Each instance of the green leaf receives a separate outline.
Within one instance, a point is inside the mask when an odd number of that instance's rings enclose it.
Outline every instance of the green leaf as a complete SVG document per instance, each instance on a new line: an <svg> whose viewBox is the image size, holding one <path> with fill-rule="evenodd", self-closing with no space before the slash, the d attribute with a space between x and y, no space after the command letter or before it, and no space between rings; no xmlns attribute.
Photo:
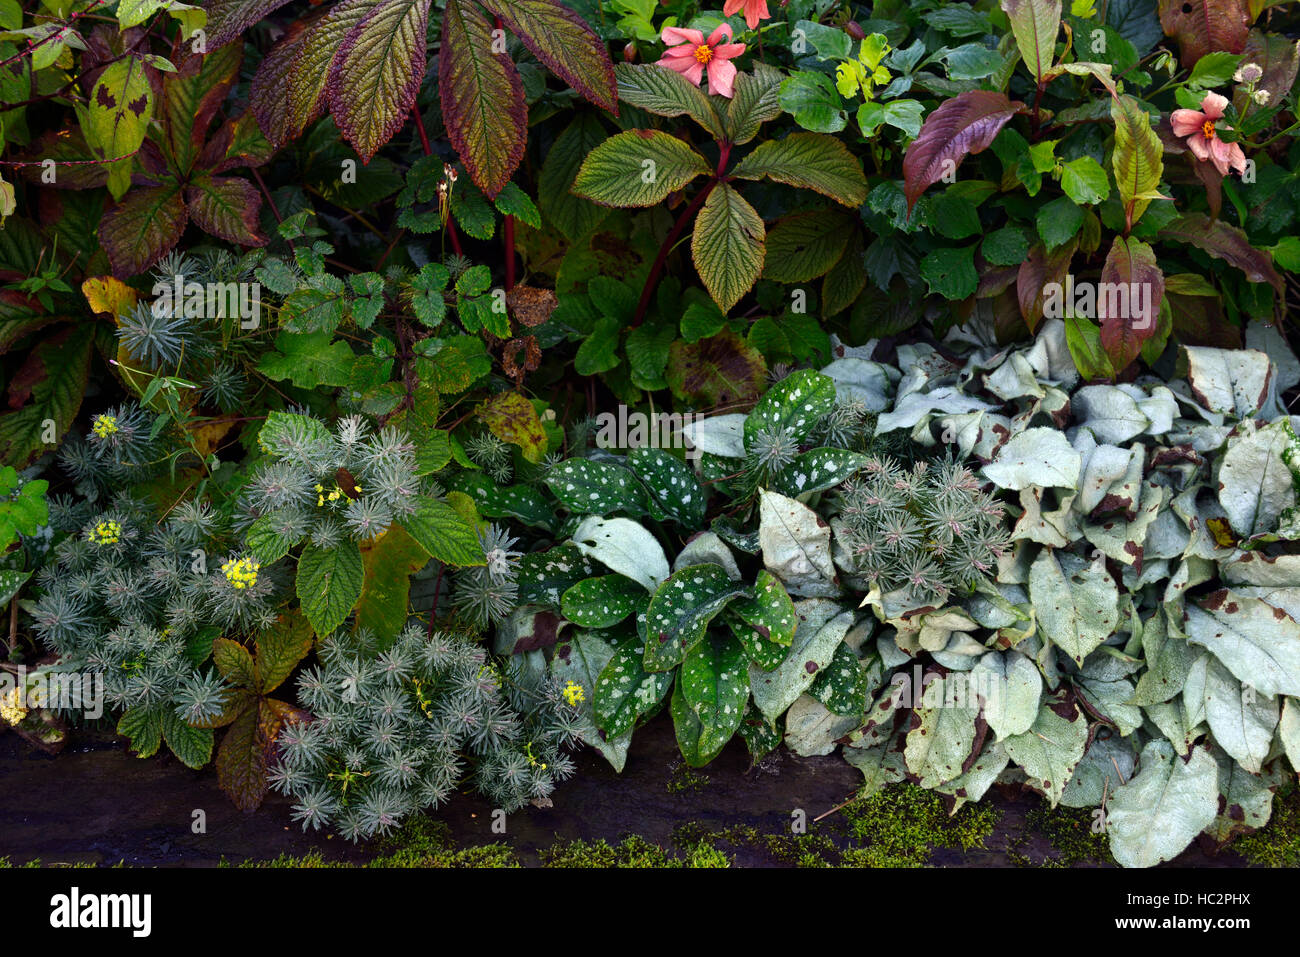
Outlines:
<svg viewBox="0 0 1300 957"><path fill-rule="evenodd" d="M94 338L87 335L75 335L72 326L63 331L43 339L28 355L22 367L24 375L30 376L30 401L17 410L0 415L0 461L12 467L23 468L40 454L51 449L47 442L47 420L54 421L54 437L57 443L67 435L81 406L88 380Z"/></svg>
<svg viewBox="0 0 1300 957"><path fill-rule="evenodd" d="M750 74L738 73L733 84L733 96L726 104L724 119L727 134L724 138L738 146L750 142L757 134L762 123L775 119L781 115L782 110L778 94L784 75L782 71L761 62L756 62Z"/></svg>
<svg viewBox="0 0 1300 957"><path fill-rule="evenodd" d="M1115 790L1106 809L1106 822L1112 855L1124 867L1150 867L1175 857L1203 830L1212 824L1218 812L1218 766L1206 748L1196 747L1186 762L1178 758L1169 742L1154 739L1146 744L1139 759L1140 772Z"/></svg>
<svg viewBox="0 0 1300 957"><path fill-rule="evenodd" d="M841 484L866 465L870 459L865 455L836 448L817 448L801 454L778 474L774 483L775 490L791 498L827 490Z"/></svg>
<svg viewBox="0 0 1300 957"><path fill-rule="evenodd" d="M9 569L0 569L0 606L7 606L25 583L30 579L32 572ZM0 546L7 545L2 534L0 536ZM0 528L3 528L3 524L0 520Z"/></svg>
<svg viewBox="0 0 1300 957"><path fill-rule="evenodd" d="M661 131L638 129L617 134L604 141L589 153L574 181L573 193L605 205L629 207L653 206L700 175L712 172L708 162L698 153L680 140Z"/></svg>
<svg viewBox="0 0 1300 957"><path fill-rule="evenodd" d="M632 450L628 455L628 465L646 487L650 495L650 507L662 517L674 520L689 529L703 527L706 505L706 494L692 468L661 448L641 447Z"/></svg>
<svg viewBox="0 0 1300 957"><path fill-rule="evenodd" d="M386 642L396 638L407 621L410 577L428 563L430 555L414 538L399 525L393 525L376 539L362 543L364 582L356 607L356 624L358 628L368 628L379 639Z"/></svg>
<svg viewBox="0 0 1300 957"><path fill-rule="evenodd" d="M538 182L538 200L547 222L556 228L571 242L592 231L608 214L605 208L573 194L571 188L585 157L608 137L599 120L592 112L578 114L552 145L543 162Z"/></svg>
<svg viewBox="0 0 1300 957"><path fill-rule="evenodd" d="M1079 666L1093 650L1113 634L1119 622L1118 595L1115 583L1102 565L1089 563L1073 555L1045 548L1030 567L1029 592L1042 636L1072 657Z"/></svg>
<svg viewBox="0 0 1300 957"><path fill-rule="evenodd" d="M1145 109L1132 96L1122 95L1111 100L1111 115L1116 127L1112 163L1121 202L1129 229L1143 216L1151 201L1163 198L1158 189L1163 172L1163 148Z"/></svg>
<svg viewBox="0 0 1300 957"><path fill-rule="evenodd" d="M641 64L620 63L615 68L620 100L659 116L671 118L685 114L691 117L715 139L720 141L727 138L721 119L709 98L697 84L692 83L681 74L653 63Z"/></svg>
<svg viewBox="0 0 1300 957"><path fill-rule="evenodd" d="M447 503L425 496L420 496L415 514L401 520L401 525L431 556L449 565L461 567L484 565L485 559L475 527Z"/></svg>
<svg viewBox="0 0 1300 957"><path fill-rule="evenodd" d="M687 566L669 577L658 589L651 600L647 613L647 635L644 658L647 671L666 671L682 661L685 655L702 639L709 624L731 601L749 596L749 590L735 583L720 565L709 564Z"/></svg>
<svg viewBox="0 0 1300 957"><path fill-rule="evenodd" d="M349 382L356 356L345 341L334 339L331 331L300 334L281 332L275 339L275 351L266 353L258 363L257 370L272 380L289 380L299 388L312 389L322 386L344 386Z"/></svg>
<svg viewBox="0 0 1300 957"><path fill-rule="evenodd" d="M172 753L185 765L193 769L199 769L206 765L211 758L214 742L214 731L210 728L196 728L187 724L173 713L168 711L161 715L161 730L163 737Z"/></svg>
<svg viewBox="0 0 1300 957"><path fill-rule="evenodd" d="M843 101L832 79L825 74L799 70L781 82L778 94L778 101L783 110L793 115L795 122L805 129L819 133L839 133L847 124Z"/></svg>
<svg viewBox="0 0 1300 957"><path fill-rule="evenodd" d="M511 182L506 185L493 201L497 210L504 215L514 216L517 220L536 229L542 228L541 215L533 201L517 184Z"/></svg>
<svg viewBox="0 0 1300 957"><path fill-rule="evenodd" d="M1060 30L1062 6L1061 0L1001 0L1001 9L1007 14L1023 60L1033 77L1041 83L1045 75L1051 67L1055 57L1055 41Z"/></svg>
<svg viewBox="0 0 1300 957"><path fill-rule="evenodd" d="M143 143L154 111L154 95L145 73L145 66L133 55L109 63L96 79L81 115L81 126L86 142L99 158L108 162L110 191L115 199L120 200L130 186L131 159Z"/></svg>
<svg viewBox="0 0 1300 957"><path fill-rule="evenodd" d="M975 245L964 247L942 247L932 250L921 262L921 274L931 291L951 300L960 300L976 294L979 278L974 263Z"/></svg>
<svg viewBox="0 0 1300 957"><path fill-rule="evenodd" d="M1049 252L1062 245L1074 237L1082 226L1084 218L1084 210L1068 197L1060 197L1041 206L1036 215L1036 224L1038 232Z"/></svg>
<svg viewBox="0 0 1300 957"><path fill-rule="evenodd" d="M609 371L619 364L618 345L624 323L620 318L604 317L596 322L591 332L583 341L574 357L574 369L579 375L590 376Z"/></svg>
<svg viewBox="0 0 1300 957"><path fill-rule="evenodd" d="M692 256L698 272L712 298L724 312L728 311L753 287L763 267L765 231L763 221L749 203L726 182L718 182L710 193L698 215L691 241Z"/></svg>
<svg viewBox="0 0 1300 957"><path fill-rule="evenodd" d="M151 708L133 707L123 713L116 727L116 733L130 739L130 748L141 758L148 758L156 754L162 742L163 716L159 711Z"/></svg>
<svg viewBox="0 0 1300 957"><path fill-rule="evenodd" d="M520 593L519 598L520 604L542 604L558 609L563 592L576 583L596 574L599 570L583 553L579 548L571 543L566 543L548 550L525 554L519 559L517 579Z"/></svg>
<svg viewBox="0 0 1300 957"><path fill-rule="evenodd" d="M439 63L439 89L448 138L475 182L489 197L495 197L504 187L522 159L527 136L526 111L523 87L519 75L506 52L493 52L492 26L475 5L461 0L448 0L443 19L443 35Z"/></svg>
<svg viewBox="0 0 1300 957"><path fill-rule="evenodd" d="M256 689L259 681L253 656L243 644L235 640L219 637L212 642L212 651L213 663L223 678L236 687L251 691Z"/></svg>
<svg viewBox="0 0 1300 957"><path fill-rule="evenodd" d="M618 574L586 579L575 584L565 591L561 598L561 608L565 618L582 627L595 629L608 628L622 621L635 610L638 599L643 598L645 593L630 579Z"/></svg>
<svg viewBox="0 0 1300 957"><path fill-rule="evenodd" d="M547 473L546 484L563 505L576 515L603 515L620 511L635 515L645 513L644 495L634 475L626 469L616 465L582 458L571 458L556 465Z"/></svg>
<svg viewBox="0 0 1300 957"><path fill-rule="evenodd" d="M685 656L672 704L676 734L680 750L690 766L697 767L706 764L718 755L739 728L749 696L749 685L744 652L739 642L730 636L715 634L696 644Z"/></svg>
<svg viewBox="0 0 1300 957"><path fill-rule="evenodd" d="M359 547L355 542L346 541L333 548L320 548L310 543L305 546L299 558L296 579L296 592L305 613L317 635L325 638L340 625L351 611L360 597L364 581L363 563Z"/></svg>
<svg viewBox="0 0 1300 957"><path fill-rule="evenodd" d="M865 711L870 690L868 673L848 646L842 643L836 647L830 664L819 671L807 694L819 701L833 714L860 717Z"/></svg>
<svg viewBox="0 0 1300 957"><path fill-rule="evenodd" d="M780 140L767 140L741 161L731 173L735 178L758 179L764 176L787 185L813 190L853 209L865 202L867 185L861 164L837 138L816 133L795 132Z"/></svg>
<svg viewBox="0 0 1300 957"><path fill-rule="evenodd" d="M766 235L763 277L780 282L793 283L808 282L826 274L842 257L851 233L848 218L823 210L791 214L777 221Z"/></svg>
<svg viewBox="0 0 1300 957"><path fill-rule="evenodd" d="M1017 227L1008 226L991 232L985 236L981 245L981 253L992 265L1008 266L1017 265L1025 261L1029 250L1029 243L1024 231Z"/></svg>
<svg viewBox="0 0 1300 957"><path fill-rule="evenodd" d="M1109 178L1104 168L1090 156L1083 156L1062 164L1061 187L1075 204L1088 205L1100 203L1106 199L1110 191Z"/></svg>

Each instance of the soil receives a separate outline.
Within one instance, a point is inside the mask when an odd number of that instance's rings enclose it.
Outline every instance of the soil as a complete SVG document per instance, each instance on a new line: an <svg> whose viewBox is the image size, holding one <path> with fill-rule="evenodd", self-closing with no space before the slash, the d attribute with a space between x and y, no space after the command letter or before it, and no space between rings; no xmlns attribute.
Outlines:
<svg viewBox="0 0 1300 957"><path fill-rule="evenodd" d="M37 859L46 864L84 863L141 866L208 866L318 851L327 860L366 862L378 849L317 833L305 834L289 818L290 799L271 793L257 813L240 813L219 789L213 767L193 772L168 755L142 760L127 752L124 740L105 732L75 732L67 748L56 757L36 751L12 734L0 736L0 855L15 864ZM618 775L592 750L579 754L577 775L557 788L551 808L528 807L508 817L505 835L492 832L492 809L475 794L461 794L435 814L462 848L501 841L510 844L524 863L537 863L537 852L559 841L604 839L614 844L629 833L670 848L676 827L691 821L709 834L744 825L764 834L789 835L793 811L805 811L809 834L825 833L839 840L834 814L819 824L812 820L844 802L857 788L861 775L836 755L804 758L782 750L751 769L744 747L734 743L708 768L696 772L681 765L670 721L657 720L637 732L625 771ZM950 867L1000 867L1056 856L1050 839L1026 820L1043 802L1035 795L990 792L986 797L1001 813L984 847L965 851L936 848L930 863ZM1212 856L1194 844L1173 866L1241 866L1241 858L1229 851ZM740 847L734 851L737 865L772 863L760 849ZM206 833L192 832L195 809L206 813Z"/></svg>

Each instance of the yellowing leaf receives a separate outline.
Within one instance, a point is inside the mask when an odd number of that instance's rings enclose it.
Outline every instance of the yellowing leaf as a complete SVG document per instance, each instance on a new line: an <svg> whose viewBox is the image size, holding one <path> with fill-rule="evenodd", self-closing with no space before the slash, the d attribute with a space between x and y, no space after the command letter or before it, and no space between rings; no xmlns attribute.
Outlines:
<svg viewBox="0 0 1300 957"><path fill-rule="evenodd" d="M133 310L138 298L136 292L121 281L111 276L87 278L82 284L82 291L93 311L97 313L108 313L118 320L124 314Z"/></svg>
<svg viewBox="0 0 1300 957"><path fill-rule="evenodd" d="M540 463L547 452L547 438L540 419L531 403L521 394L514 392L504 392L493 396L479 406L478 416L498 438L507 443L519 446L527 460L534 463Z"/></svg>

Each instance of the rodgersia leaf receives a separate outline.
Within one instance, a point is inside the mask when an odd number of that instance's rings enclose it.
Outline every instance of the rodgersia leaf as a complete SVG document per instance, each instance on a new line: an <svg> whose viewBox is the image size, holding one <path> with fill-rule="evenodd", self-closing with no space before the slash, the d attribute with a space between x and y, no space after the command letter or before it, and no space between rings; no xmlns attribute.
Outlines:
<svg viewBox="0 0 1300 957"><path fill-rule="evenodd" d="M732 170L732 176L745 179L758 179L765 176L777 182L818 192L844 205L855 208L866 200L867 185L861 164L838 139L828 135L809 132L795 132L780 140L766 140Z"/></svg>
<svg viewBox="0 0 1300 957"><path fill-rule="evenodd" d="M691 245L693 260L701 278L713 299L724 312L729 311L755 284L763 268L765 228L762 220L752 206L726 182L718 182L709 194L697 217Z"/></svg>
<svg viewBox="0 0 1300 957"><path fill-rule="evenodd" d="M214 743L214 733L212 729L192 727L168 710L162 715L161 726L163 738L172 752L184 765L197 770L207 764L211 757Z"/></svg>
<svg viewBox="0 0 1300 957"><path fill-rule="evenodd" d="M405 124L425 73L425 53L429 0L382 0L348 35L333 62L326 88L331 111L342 134L366 162Z"/></svg>
<svg viewBox="0 0 1300 957"><path fill-rule="evenodd" d="M489 198L497 196L523 158L527 132L524 90L517 71L505 52L494 52L491 24L475 6L462 0L448 0L443 21L443 37L439 60L439 88L448 137L475 182Z"/></svg>
<svg viewBox="0 0 1300 957"><path fill-rule="evenodd" d="M572 191L577 195L608 206L639 207L653 206L700 175L710 173L710 167L705 158L680 140L661 131L637 129L620 133L604 141L588 154L573 183Z"/></svg>
<svg viewBox="0 0 1300 957"><path fill-rule="evenodd" d="M203 6L207 13L207 44L214 50L232 41L247 29L287 2L287 0L206 0Z"/></svg>
<svg viewBox="0 0 1300 957"><path fill-rule="evenodd" d="M187 210L194 223L206 232L232 243L248 246L262 246L268 240L259 232L258 217L261 202L258 190L246 180L234 177L199 176L186 189Z"/></svg>
<svg viewBox="0 0 1300 957"><path fill-rule="evenodd" d="M617 114L617 99L614 69L603 42L579 16L558 0L481 0L484 6L502 21L535 56L575 91L601 108Z"/></svg>
<svg viewBox="0 0 1300 957"><path fill-rule="evenodd" d="M98 232L99 239L107 254L115 276L128 277L142 273L173 248L182 236L188 218L180 187L175 181L168 180L164 185L132 189L120 203L105 212L100 221Z"/></svg>
<svg viewBox="0 0 1300 957"><path fill-rule="evenodd" d="M671 118L687 114L718 140L726 139L721 119L707 95L701 88L673 70L666 70L656 64L635 64L621 63L615 68L618 84L618 93L621 100L660 116Z"/></svg>

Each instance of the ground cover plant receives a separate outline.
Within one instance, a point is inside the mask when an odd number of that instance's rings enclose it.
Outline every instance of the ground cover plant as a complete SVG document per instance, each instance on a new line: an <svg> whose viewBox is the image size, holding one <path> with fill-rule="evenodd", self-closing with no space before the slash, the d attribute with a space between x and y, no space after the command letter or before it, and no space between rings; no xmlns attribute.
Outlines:
<svg viewBox="0 0 1300 957"><path fill-rule="evenodd" d="M864 801L905 780L937 794L951 813L997 789L1029 790L1082 816L1123 867L1171 861L1195 840L1219 848L1262 829L1300 768L1300 422L1290 414L1300 379L1292 322L1298 290L1300 18L1295 4L1265 0L922 0L915 2L624 0L213 0L0 0L0 603L7 609L0 720L34 746L55 752L87 725L113 727L142 758L165 752L216 777L239 808L256 810L270 789L293 797L295 821L360 841L388 833L472 786L503 812L562 804L582 747L623 770L647 721L671 723L684 764L704 768L726 749L841 757L862 772Z"/></svg>

